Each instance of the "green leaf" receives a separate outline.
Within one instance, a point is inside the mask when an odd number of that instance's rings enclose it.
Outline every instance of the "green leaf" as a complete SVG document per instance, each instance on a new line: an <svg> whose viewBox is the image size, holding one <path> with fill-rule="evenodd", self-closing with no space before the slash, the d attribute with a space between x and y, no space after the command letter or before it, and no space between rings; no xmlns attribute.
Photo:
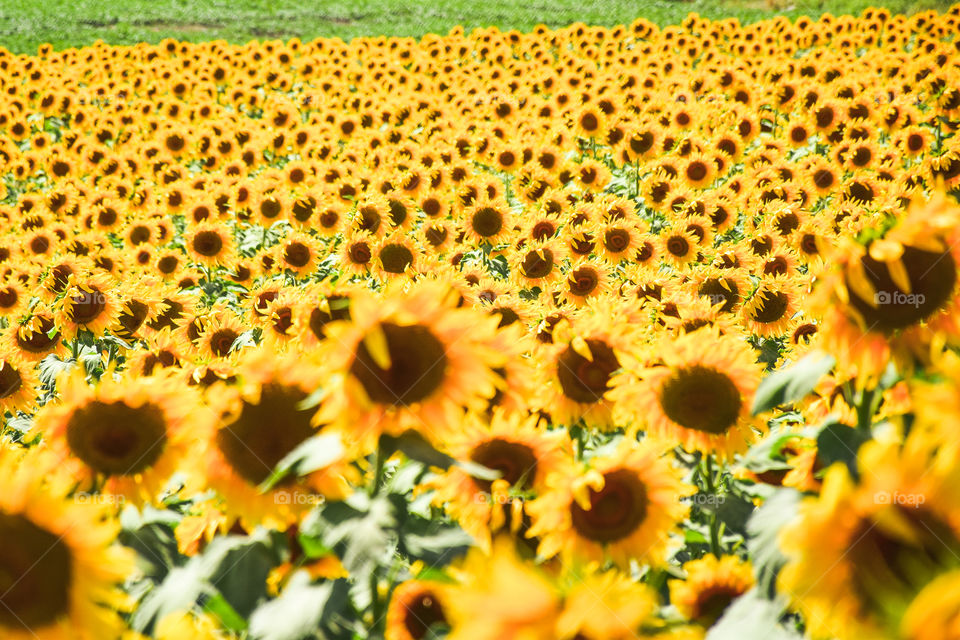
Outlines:
<svg viewBox="0 0 960 640"><path fill-rule="evenodd" d="M161 510L147 506L141 515L134 507L128 505L121 513L120 521L122 526L118 539L122 544L134 550L140 557L141 569L156 581L163 580L171 568L186 562L186 556L180 554L174 531L182 516L172 510Z"/></svg>
<svg viewBox="0 0 960 640"><path fill-rule="evenodd" d="M822 427L817 437L818 457L824 469L838 462L846 464L852 476L858 479L857 460L857 452L860 446L870 438L865 431L839 422L829 422Z"/></svg>
<svg viewBox="0 0 960 640"><path fill-rule="evenodd" d="M706 640L801 640L802 636L782 625L780 621L786 608L782 602L766 599L754 588L732 602L721 617L710 629L706 636Z"/></svg>
<svg viewBox="0 0 960 640"><path fill-rule="evenodd" d="M149 635L154 625L169 614L191 609L202 595L214 595L213 587L207 582L203 566L198 556L185 566L172 569L160 585L152 589L138 606L131 619L132 629Z"/></svg>
<svg viewBox="0 0 960 640"><path fill-rule="evenodd" d="M717 508L717 515L720 520L725 526L727 530L742 535L746 535L747 531L746 526L749 519L756 509L755 505L751 502L733 493L725 493Z"/></svg>
<svg viewBox="0 0 960 640"><path fill-rule="evenodd" d="M457 525L412 516L405 522L400 534L400 550L413 559L421 560L432 566L445 566L458 557L464 554L475 542L473 538Z"/></svg>
<svg viewBox="0 0 960 640"><path fill-rule="evenodd" d="M342 459L344 452L344 447L339 435L321 433L304 441L282 459L267 479L260 485L259 490L264 493L269 490L285 477L291 474L302 476L330 465Z"/></svg>
<svg viewBox="0 0 960 640"><path fill-rule="evenodd" d="M355 577L365 577L390 557L397 544L397 527L404 502L402 496L381 495L371 499L362 493L355 493L346 501L327 504L321 510L322 519L328 525L322 533L322 543L331 548L337 548L344 567Z"/></svg>
<svg viewBox="0 0 960 640"><path fill-rule="evenodd" d="M261 599L266 598L266 581L270 571L279 561L270 548L270 540L266 531L258 530L252 537L238 536L229 536L214 539L202 555L204 570L210 582L232 607L242 616L250 615Z"/></svg>
<svg viewBox="0 0 960 640"><path fill-rule="evenodd" d="M752 515L747 524L748 539L747 543L757 580L757 589L772 596L775 592L776 577L786 560L779 547L778 538L781 528L796 516L801 494L793 489L783 488L778 490Z"/></svg>
<svg viewBox="0 0 960 640"><path fill-rule="evenodd" d="M308 637L314 637L321 625L346 605L347 584L343 579L318 585L311 585L309 575L304 571L298 571L291 576L286 587L279 597L260 606L250 617L249 636L255 640L301 640Z"/></svg>
<svg viewBox="0 0 960 640"><path fill-rule="evenodd" d="M743 466L752 472L757 473L773 470L788 470L792 468L782 457L781 450L792 440L802 438L801 434L794 432L781 433L772 433L749 449L742 462Z"/></svg>
<svg viewBox="0 0 960 640"><path fill-rule="evenodd" d="M39 364L39 375L41 382L49 386L53 386L61 373L68 371L76 366L76 362L72 360L64 361L51 354L45 357Z"/></svg>
<svg viewBox="0 0 960 640"><path fill-rule="evenodd" d="M779 405L786 404L802 398L812 391L822 376L829 372L836 363L835 357L819 352L815 352L808 355L790 367L778 371L763 379L760 384L755 395L751 411L754 415L768 411Z"/></svg>
<svg viewBox="0 0 960 640"><path fill-rule="evenodd" d="M219 622L221 627L233 632L238 633L245 631L248 626L246 619L237 612L221 594L217 594L203 602L203 609L216 618Z"/></svg>

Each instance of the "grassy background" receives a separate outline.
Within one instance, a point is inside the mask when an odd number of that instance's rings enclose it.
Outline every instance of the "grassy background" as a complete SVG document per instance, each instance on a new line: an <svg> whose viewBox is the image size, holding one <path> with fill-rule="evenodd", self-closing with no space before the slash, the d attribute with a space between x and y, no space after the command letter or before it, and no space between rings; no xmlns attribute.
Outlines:
<svg viewBox="0 0 960 640"><path fill-rule="evenodd" d="M870 6L883 6L899 12L949 8L954 0L593 0L339 0L151 0L0 0L0 45L16 53L35 53L40 44L50 42L57 48L87 45L99 39L116 44L129 44L141 41L156 42L166 37L195 41L219 39L242 43L254 39L287 39L295 36L307 40L322 36L348 38L373 35L421 36L427 33L446 34L453 25L462 24L467 29L495 25L503 29L515 28L526 31L540 23L556 28L577 21L606 26L628 23L641 16L662 25L680 22L692 10L708 18L736 17L747 23L780 14L788 16L857 13Z"/></svg>

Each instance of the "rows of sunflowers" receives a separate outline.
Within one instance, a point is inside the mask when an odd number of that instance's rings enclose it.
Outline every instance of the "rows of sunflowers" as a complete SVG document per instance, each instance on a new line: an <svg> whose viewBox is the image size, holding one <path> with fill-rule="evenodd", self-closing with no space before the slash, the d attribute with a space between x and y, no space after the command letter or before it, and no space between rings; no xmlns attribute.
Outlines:
<svg viewBox="0 0 960 640"><path fill-rule="evenodd" d="M445 36L249 43L104 45L18 56L0 50L0 406L4 412L0 479L0 637L18 639L298 639L621 640L632 638L960 638L960 283L960 5L945 13L769 20L748 26L690 16L682 25L660 28L642 19L617 28L453 31Z"/></svg>

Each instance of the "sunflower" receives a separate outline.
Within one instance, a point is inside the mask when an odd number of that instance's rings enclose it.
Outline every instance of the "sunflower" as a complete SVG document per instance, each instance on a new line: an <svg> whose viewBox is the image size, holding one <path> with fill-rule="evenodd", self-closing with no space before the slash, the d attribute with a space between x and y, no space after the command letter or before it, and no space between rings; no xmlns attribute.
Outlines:
<svg viewBox="0 0 960 640"><path fill-rule="evenodd" d="M353 286L335 285L324 283L314 288L308 289L303 292L303 301L294 314L295 331L299 334L302 345L307 349L321 345L326 337L326 328L329 323L340 320L349 320L352 297L356 290Z"/></svg>
<svg viewBox="0 0 960 640"><path fill-rule="evenodd" d="M909 626L919 611L913 604L923 590L960 565L960 530L957 526L956 509L957 466L955 452L937 451L937 443L921 433L901 443L890 441L871 441L859 448L857 469L862 470L859 483L854 483L845 465L837 464L827 470L820 496L803 501L796 518L780 532L780 545L789 560L778 577L778 589L790 597L794 609L804 614L811 635L845 638L897 638L902 624ZM906 619L907 610L915 613Z"/></svg>
<svg viewBox="0 0 960 640"><path fill-rule="evenodd" d="M80 279L70 278L68 286L59 304L58 323L66 338L74 338L81 329L87 329L95 335L99 335L116 322L121 310L118 298L113 293L116 289L116 279L107 274L98 274Z"/></svg>
<svg viewBox="0 0 960 640"><path fill-rule="evenodd" d="M549 433L539 426L540 416L508 415L495 410L488 425L474 416L462 424L461 431L451 435L445 442L445 450L456 459L468 460L500 473L500 478L492 482L473 477L461 468L453 467L429 484L436 488L435 501L486 549L490 548L492 536L502 529L516 533L523 520L524 501L530 493L543 491L546 487L546 478L560 468L570 454L570 443L557 431Z"/></svg>
<svg viewBox="0 0 960 640"><path fill-rule="evenodd" d="M374 264L374 270L382 278L416 274L419 269L419 264L418 256L420 252L419 248L402 233L394 232L384 237L375 250L377 255Z"/></svg>
<svg viewBox="0 0 960 640"><path fill-rule="evenodd" d="M586 304L588 300L594 300L601 296L608 287L609 277L606 269L599 263L583 259L578 259L571 264L565 275L563 294L566 300L578 306Z"/></svg>
<svg viewBox="0 0 960 640"><path fill-rule="evenodd" d="M310 274L314 269L321 255L321 250L314 238L302 232L293 232L286 237L276 248L275 260L279 268L289 271L300 277Z"/></svg>
<svg viewBox="0 0 960 640"><path fill-rule="evenodd" d="M373 236L367 232L362 231L352 233L346 237L341 252L341 263L346 274L355 275L364 275L368 274L373 264L375 246L376 242Z"/></svg>
<svg viewBox="0 0 960 640"><path fill-rule="evenodd" d="M522 561L518 555L513 541L507 537L501 536L495 540L490 555L475 547L451 571L458 579L457 583L445 588L444 613L451 630L447 637L451 640L555 640L557 622L563 606L558 588L538 567Z"/></svg>
<svg viewBox="0 0 960 640"><path fill-rule="evenodd" d="M295 327L297 322L296 314L303 306L289 301L290 296L282 296L268 303L266 313L260 319L259 325L263 328L262 339L262 344L282 352L299 338L299 334Z"/></svg>
<svg viewBox="0 0 960 640"><path fill-rule="evenodd" d="M753 572L750 562L741 560L735 556L725 556L719 559L715 555L708 554L702 558L685 563L682 568L686 575L684 579L669 580L670 601L686 619L697 622L706 627L712 626L734 600L754 586Z"/></svg>
<svg viewBox="0 0 960 640"><path fill-rule="evenodd" d="M753 333L765 337L779 337L789 333L797 307L799 292L793 281L784 275L773 276L761 279L759 286L750 299L746 301L741 311L745 327Z"/></svg>
<svg viewBox="0 0 960 640"><path fill-rule="evenodd" d="M706 329L663 340L651 351L656 357L653 365L625 372L614 381L611 396L618 409L617 416L624 421L630 421L636 427L645 427L650 435L671 442L679 442L686 450L713 453L727 458L744 451L757 435L750 417L750 402L761 378L761 369L750 346L736 336L722 336L714 329Z"/></svg>
<svg viewBox="0 0 960 640"><path fill-rule="evenodd" d="M614 427L613 404L608 395L614 375L624 364L624 351L637 341L636 331L622 308L612 306L605 301L599 301L596 306L589 307L584 317L571 323L563 322L551 330L552 342L542 348L537 358L540 364L538 377L544 392L540 398L540 409L551 416L553 423L571 425L582 419L591 427L608 428ZM610 323L612 317L619 317L619 322Z"/></svg>
<svg viewBox="0 0 960 640"><path fill-rule="evenodd" d="M232 522L237 521L247 529L259 525L283 529L326 497L341 501L349 492L349 481L358 479L354 470L341 458L301 479L288 477L263 494L258 488L271 474L282 459L307 439L319 434L335 436L325 427L314 427L310 422L317 409L301 409L301 403L317 389L321 381L322 371L318 366L301 358L278 355L262 347L247 355L236 371L240 384L232 387L218 382L207 392L219 423L210 438L205 465L207 485L220 493L224 511Z"/></svg>
<svg viewBox="0 0 960 640"><path fill-rule="evenodd" d="M19 283L16 279L11 279L0 284L0 315L11 317L15 316L26 306L29 301L29 296L25 290L23 284Z"/></svg>
<svg viewBox="0 0 960 640"><path fill-rule="evenodd" d="M481 410L495 393L498 380L494 368L503 365L503 356L490 347L489 341L498 320L478 310L456 307L455 291L445 282L426 280L418 283L391 287L379 297L358 293L351 302L349 322L331 324L325 329L331 349L328 362L339 374L331 386L331 394L318 416L319 423L335 423L347 441L358 443L362 447L371 447L381 432L400 433L409 428L420 430L429 437L440 437L453 427L462 410Z"/></svg>
<svg viewBox="0 0 960 640"><path fill-rule="evenodd" d="M0 634L12 640L65 640L69 638L119 638L125 626L116 612L127 610L128 600L119 589L134 569L133 554L126 548L113 544L120 527L109 515L108 508L68 498L66 482L46 482L52 471L51 462L35 452L22 457L5 448L0 455L0 463L5 481L5 489L0 497L0 534L3 540L3 550L0 554L0 571L5 577L4 607L0 615Z"/></svg>
<svg viewBox="0 0 960 640"><path fill-rule="evenodd" d="M184 241L188 254L194 262L208 266L216 266L229 265L234 259L235 254L232 234L222 223L212 222L203 222L191 226L191 230L185 235Z"/></svg>
<svg viewBox="0 0 960 640"><path fill-rule="evenodd" d="M27 410L36 402L39 381L35 371L35 365L33 361L25 360L17 355L17 351L5 347L0 353L0 410L8 410L14 412L19 409Z"/></svg>
<svg viewBox="0 0 960 640"><path fill-rule="evenodd" d="M555 240L548 239L525 245L523 249L516 251L513 255L511 266L511 279L518 287L525 288L539 287L544 289L562 277L561 266L566 253L562 245Z"/></svg>
<svg viewBox="0 0 960 640"><path fill-rule="evenodd" d="M435 633L447 627L444 602L448 584L417 580L406 580L393 591L387 612L385 636L386 640L425 640L431 632Z"/></svg>
<svg viewBox="0 0 960 640"><path fill-rule="evenodd" d="M928 362L931 356L931 344L955 344L960 336L960 299L957 295L957 266L960 262L959 207L941 196L924 204L916 204L881 237L868 241L866 246L849 239L841 241L829 257L825 271L821 274L809 309L822 311L823 321L817 339L824 350L836 354L841 367L856 363L862 381L881 374L892 357L903 371L911 369L917 361Z"/></svg>
<svg viewBox="0 0 960 640"><path fill-rule="evenodd" d="M658 252L666 261L675 266L682 267L698 259L699 250L697 239L693 232L684 229L678 226L672 230L661 234L658 238L660 247Z"/></svg>
<svg viewBox="0 0 960 640"><path fill-rule="evenodd" d="M158 279L152 276L148 276L143 278L125 294L124 299L120 303L121 309L118 315L117 324L111 329L112 333L125 340L131 340L139 335L143 327L156 316L159 305L159 300L156 296L156 291L160 288Z"/></svg>
<svg viewBox="0 0 960 640"><path fill-rule="evenodd" d="M213 313L204 316L198 328L197 338L196 342L200 353L206 358L215 359L227 358L237 352L233 350L233 346L245 329L244 325L235 317L231 311L224 311L220 313Z"/></svg>
<svg viewBox="0 0 960 640"><path fill-rule="evenodd" d="M170 329L166 328L145 338L146 345L142 348L134 351L127 356L126 366L131 375L142 376L149 376L171 367L179 367L181 362L186 359L181 345L182 340L176 339Z"/></svg>
<svg viewBox="0 0 960 640"><path fill-rule="evenodd" d="M210 418L198 399L170 377L126 378L116 381L105 378L94 388L85 383L80 375L72 375L58 385L62 401L56 404L47 404L38 413L34 424L78 484L80 490L87 491L99 485L105 493L141 504L156 500L175 471L192 468L185 460L197 446L195 433L202 433Z"/></svg>
<svg viewBox="0 0 960 640"><path fill-rule="evenodd" d="M5 331L3 342L6 348L17 354L25 361L38 362L51 353L61 356L66 352L66 347L63 343L61 333L52 314L41 305L33 308L32 312L18 321Z"/></svg>
<svg viewBox="0 0 960 640"><path fill-rule="evenodd" d="M644 564L658 564L663 561L669 535L685 517L688 509L682 498L694 492L694 488L681 482L681 473L648 444L625 439L612 456L592 458L587 469L578 469L573 463L546 480L549 488L526 506L533 520L527 537L540 537L539 554L546 559L561 553L563 558L602 562L606 557L624 569L634 560Z"/></svg>
<svg viewBox="0 0 960 640"><path fill-rule="evenodd" d="M695 275L697 286L697 295L707 300L711 305L722 304L720 311L724 313L734 313L748 294L750 285L746 275L744 267L736 267L732 265L728 268L711 267L698 269ZM724 254L719 257L721 263L732 262L742 262L749 259L736 253L730 254Z"/></svg>
<svg viewBox="0 0 960 640"><path fill-rule="evenodd" d="M464 215L464 230L469 238L475 243L482 243L497 244L513 227L512 218L509 207L505 200L491 200L489 201L479 201L469 208Z"/></svg>

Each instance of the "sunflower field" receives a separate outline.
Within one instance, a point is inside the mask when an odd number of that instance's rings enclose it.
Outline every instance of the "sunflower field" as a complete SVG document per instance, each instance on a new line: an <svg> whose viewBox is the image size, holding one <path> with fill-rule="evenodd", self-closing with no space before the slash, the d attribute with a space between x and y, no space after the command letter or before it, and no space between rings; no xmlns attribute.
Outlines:
<svg viewBox="0 0 960 640"><path fill-rule="evenodd" d="M443 36L272 41L106 45L0 57L0 640L361 640L893 639L958 640L960 627L960 7L908 16L873 8L858 16L711 22L692 13L681 25L660 28L642 18L621 27L454 30Z"/></svg>

